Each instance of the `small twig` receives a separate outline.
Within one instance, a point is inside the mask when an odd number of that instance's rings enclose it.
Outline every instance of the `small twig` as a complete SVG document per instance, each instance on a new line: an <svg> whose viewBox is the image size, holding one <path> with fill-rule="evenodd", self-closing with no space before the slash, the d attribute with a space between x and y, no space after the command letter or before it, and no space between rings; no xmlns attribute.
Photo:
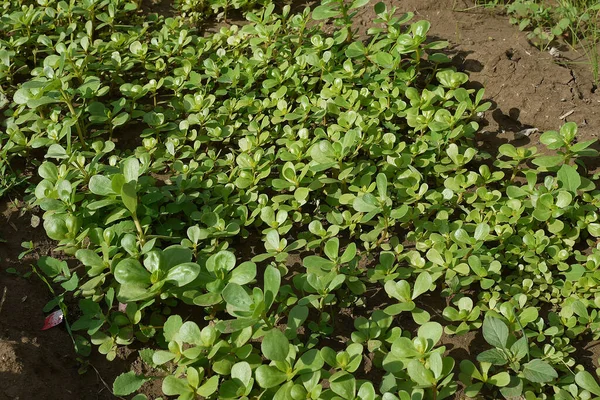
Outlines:
<svg viewBox="0 0 600 400"><path fill-rule="evenodd" d="M89 363L88 365L92 367L96 373L97 375L97 376L109 392L116 398L120 399L125 400L123 397L117 396L115 395L110 387L102 377L98 370L96 368L93 364Z"/></svg>
<svg viewBox="0 0 600 400"><path fill-rule="evenodd" d="M79 264L77 267L71 268L68 270L72 273L77 270L85 266L84 264Z"/></svg>
<svg viewBox="0 0 600 400"><path fill-rule="evenodd" d="M3 292L2 298L0 300L0 311L1 313L2 309L4 303L6 299L7 292L7 288L5 285Z"/></svg>
<svg viewBox="0 0 600 400"><path fill-rule="evenodd" d="M588 350L599 345L600 345L600 342L589 342L588 345L587 345L582 349L587 350Z"/></svg>
<svg viewBox="0 0 600 400"><path fill-rule="evenodd" d="M575 110L570 110L570 111L560 116L559 119L562 120L566 118L575 112Z"/></svg>

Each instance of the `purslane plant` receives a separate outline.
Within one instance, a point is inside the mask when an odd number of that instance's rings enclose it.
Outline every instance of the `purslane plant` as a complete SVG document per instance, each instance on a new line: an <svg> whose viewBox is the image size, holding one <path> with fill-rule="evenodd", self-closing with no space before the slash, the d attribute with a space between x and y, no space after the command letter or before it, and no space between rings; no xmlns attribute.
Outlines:
<svg viewBox="0 0 600 400"><path fill-rule="evenodd" d="M402 399L451 397L457 389L457 376L467 387L467 396L545 396L544 384L556 393L596 393L595 378L574 360L576 341L597 331L598 283L599 192L581 157L597 155L589 141L576 141L577 127L569 122L558 131L544 133L541 140L555 155L503 145L495 162L473 144L477 115L490 107L483 90L465 89L469 76L448 66L444 42L427 42L428 23L375 4L376 19L366 41L357 40L350 25L353 12L365 4L329 2L294 14L285 6L278 15L273 4L248 15L248 25L223 27L214 35L202 36L182 17L139 16L126 23L136 5L115 1L72 8L49 0L45 6L55 15L53 28L28 29L27 22L47 20L38 7L15 7L5 1L0 32L13 32L28 40L2 39L0 45L11 51L8 72L25 81L10 91L2 146L16 156L41 147L47 153L37 169L41 180L35 188L36 203L44 212L45 233L83 266L78 276L62 269L45 271L80 301L80 318L71 325L76 332L85 333L107 358L114 358L118 347L140 340L155 348L140 352L143 361L157 372L154 378L127 373L115 382L115 393L132 394L150 379L161 379L164 395L182 398ZM491 347L467 363L444 354L447 336L480 330ZM331 17L339 28L329 35L313 21ZM382 379L365 379L366 360L381 373ZM346 337L337 337L348 315L352 317ZM195 314L191 321L181 312L181 303ZM19 69L34 54L33 68ZM440 296L442 307L430 304Z"/></svg>

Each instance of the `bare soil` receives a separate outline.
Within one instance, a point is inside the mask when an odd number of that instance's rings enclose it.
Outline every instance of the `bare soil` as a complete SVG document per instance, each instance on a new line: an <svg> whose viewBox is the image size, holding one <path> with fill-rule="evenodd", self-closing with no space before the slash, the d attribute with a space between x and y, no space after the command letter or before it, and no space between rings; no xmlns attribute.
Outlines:
<svg viewBox="0 0 600 400"><path fill-rule="evenodd" d="M52 297L44 283L34 275L27 278L21 276L31 271L30 265L35 263L39 256L50 255L54 245L46 236L42 227L31 228L31 213L19 216L18 208L8 199L4 199L0 205L0 238L7 241L0 244L0 400L24 400L37 399L52 400L63 399L102 400L115 398L102 381L104 380L110 388L115 377L125 370L125 362L109 362L95 350L91 357L83 362L77 360L72 341L63 325L46 331L41 331L45 316L43 308ZM35 251L18 260L18 256L24 250L20 244L26 241L33 241ZM6 269L15 269L19 275L6 273Z"/></svg>
<svg viewBox="0 0 600 400"><path fill-rule="evenodd" d="M556 57L533 46L517 27L510 25L506 16L484 8L473 8L472 2L460 0L412 0L394 1L386 0L386 4L398 7L400 12L414 12L417 18L431 21L430 40L448 40L451 45L448 52L457 68L469 74L473 88L485 87L487 98L494 106L486 113L477 140L480 147L494 156L502 143L512 143L516 146L534 145L540 148L539 137L542 132L557 129L566 121L576 122L580 130L579 140L597 139L600 132L600 91L594 87L588 66L574 63L585 61L580 54L567 48L558 48L560 56ZM43 228L31 228L29 212L23 216L5 198L0 205L0 238L7 242L0 242L0 399L114 399L102 380L111 386L114 379L128 364L122 361L108 362L94 349L87 372L79 374L81 363L76 359L71 341L63 326L47 331L40 331L44 317L42 309L51 297L45 285L36 277L22 278L6 272L7 268L15 268L23 274L39 255L49 255L54 244L45 237ZM456 360L472 359L485 348L482 338L471 333L458 337L443 336L443 344ZM600 350L598 341L588 341L577 354L581 362L590 368L597 367ZM367 7L356 16L356 23L363 33L376 17L371 7ZM35 243L35 252L18 261L21 242L31 240ZM170 13L170 0L147 5L149 12ZM152 399L160 394L160 384L156 381L144 387L144 391ZM350 335L353 315L341 315L339 326ZM527 128L536 128L540 131L522 139L515 138L516 133ZM207 31L217 30L223 24L213 21L206 26ZM141 371L140 361L128 360L135 370ZM295 1L294 8L303 8L307 1ZM593 160L590 167L597 168L600 164ZM228 22L243 23L232 19ZM366 368L371 361L365 360Z"/></svg>

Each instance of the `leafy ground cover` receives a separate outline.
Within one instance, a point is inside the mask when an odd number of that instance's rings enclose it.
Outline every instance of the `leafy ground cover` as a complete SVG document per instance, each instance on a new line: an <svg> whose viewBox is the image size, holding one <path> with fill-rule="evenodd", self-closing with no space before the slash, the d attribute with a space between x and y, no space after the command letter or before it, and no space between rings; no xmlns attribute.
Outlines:
<svg viewBox="0 0 600 400"><path fill-rule="evenodd" d="M43 211L43 226L48 237L57 242L55 257L40 257L36 268L51 280L57 297L46 306L47 312L61 308L77 351L86 356L95 347L110 360L125 346L136 348L149 373L125 373L114 382L114 394L127 397L148 381L158 382L165 396L184 398L448 398L460 391L468 397L587 398L600 395L593 366L580 364L576 353L597 336L597 179L584 160L597 155L594 140L579 140L573 121L540 136L540 148L501 145L497 157L475 145L482 115L493 103L449 62L447 42L426 38L431 25L378 3L374 8L377 17L365 33L353 29L353 14L371 6L358 1L350 5L331 1L297 14L270 6L247 15L250 23L202 37L185 18L137 15L135 5L116 2L90 6L99 23L79 8L55 4L56 12L31 8L41 32L27 32L28 25L16 24L29 10L9 10L1 28L8 32L5 119L6 132L2 145L7 165L41 152L33 200ZM444 340L462 335L482 337L477 357L460 358L449 355ZM331 18L337 28L324 31L318 22ZM56 255L60 252L75 257L75 265ZM104 26L103 7L114 19Z"/></svg>

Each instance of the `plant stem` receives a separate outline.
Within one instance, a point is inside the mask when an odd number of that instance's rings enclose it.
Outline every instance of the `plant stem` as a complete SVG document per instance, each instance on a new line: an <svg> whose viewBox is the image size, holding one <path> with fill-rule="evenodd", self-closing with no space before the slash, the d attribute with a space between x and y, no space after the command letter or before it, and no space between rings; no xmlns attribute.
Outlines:
<svg viewBox="0 0 600 400"><path fill-rule="evenodd" d="M134 221L134 223L138 232L139 237L141 246L143 246L145 243L145 235L139 220L136 214L133 214L132 217Z"/></svg>
<svg viewBox="0 0 600 400"><path fill-rule="evenodd" d="M83 174L85 179L87 180L89 179L89 175L88 173L82 165L75 159L72 163L76 168L80 170L81 173Z"/></svg>
<svg viewBox="0 0 600 400"><path fill-rule="evenodd" d="M79 138L79 139L84 150L87 150L87 147L83 137L83 132L78 119L77 115L73 106L70 98L62 88L60 88L60 92L72 115L75 120L75 124Z"/></svg>

